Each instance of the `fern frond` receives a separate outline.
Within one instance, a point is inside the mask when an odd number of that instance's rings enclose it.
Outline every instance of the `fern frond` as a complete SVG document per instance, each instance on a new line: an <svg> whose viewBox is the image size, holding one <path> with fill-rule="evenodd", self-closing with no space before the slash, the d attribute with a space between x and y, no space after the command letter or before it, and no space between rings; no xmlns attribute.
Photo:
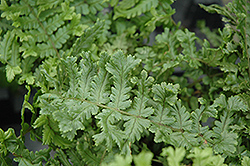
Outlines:
<svg viewBox="0 0 250 166"><path fill-rule="evenodd" d="M94 77L93 81L91 84L91 89L89 98L91 102L92 101L101 104L105 104L110 101L109 100L110 90L108 85L109 85L110 74L105 69L105 64L109 61L110 57L107 53L102 53L101 58L100 56L99 65L98 63L99 69L98 74Z"/></svg>
<svg viewBox="0 0 250 166"><path fill-rule="evenodd" d="M43 136L42 140L44 145L45 144L48 145L52 143L53 143L58 146L62 148L67 148L72 146L71 144L72 142L67 139L60 136L59 134L59 130L58 123L51 117L53 116L49 117L46 115L40 115L38 119L37 118L32 127L37 128L42 127ZM40 101L45 101L45 100L41 98ZM46 94L45 96L42 97L46 97ZM49 103L48 106L50 105ZM51 106L49 107L51 108ZM56 109L58 109L57 107ZM51 111L53 110L49 110Z"/></svg>
<svg viewBox="0 0 250 166"><path fill-rule="evenodd" d="M236 151L237 139L238 135L234 132L230 131L230 127L235 123L233 123L234 119L232 116L233 116L235 112L242 110L242 111L246 111L247 106L241 101L240 97L236 96L234 96L230 97L227 101L224 94L220 95L217 99L216 98L212 107L217 108L219 108L219 111L223 111L221 117L220 115L220 119L215 121L215 126L213 130L215 139L213 141L214 146L214 150L218 153L223 153L230 154Z"/></svg>
<svg viewBox="0 0 250 166"><path fill-rule="evenodd" d="M11 50L12 42L14 38L14 33L10 31L8 31L4 36L4 40L1 42L0 47L0 59L3 64L8 63L6 62L10 59L11 55Z"/></svg>
<svg viewBox="0 0 250 166"><path fill-rule="evenodd" d="M214 142L214 149L216 153L221 153L230 154L236 151L237 139L237 134L233 132L229 132L229 126L232 122L233 121L232 114L224 112L224 116L223 114L220 118L220 121L215 121L215 126L216 126L213 130L215 134L214 135L215 138L213 144Z"/></svg>
<svg viewBox="0 0 250 166"><path fill-rule="evenodd" d="M118 128L118 126L114 125L114 123L118 122L116 121L121 119L121 114L115 110L118 110L116 109L123 110L129 107L131 102L129 99L129 95L128 94L132 88L128 86L128 84L127 80L129 72L141 61L135 59L131 56L126 57L121 51L116 52L111 58L111 60L106 66L107 71L111 74L114 82L114 87L111 88L110 103L108 103L108 107L110 107L113 109L106 109L104 110L95 117L98 119L100 119L99 124L100 124L102 128L102 132L93 136L97 144L98 144L102 143L105 139L107 148L110 149L112 148L114 144L114 140L120 148L123 143L124 136L124 132Z"/></svg>
<svg viewBox="0 0 250 166"><path fill-rule="evenodd" d="M199 145L198 138L197 140L198 135L197 133L183 132L172 132L170 136L170 140L167 141L171 142L169 143L176 147L186 147L188 149L192 149L192 147L200 146Z"/></svg>
<svg viewBox="0 0 250 166"><path fill-rule="evenodd" d="M95 156L97 155L93 153L90 149L89 145L85 142L82 140L83 141L79 141L76 147L77 151L81 156L85 162L89 165L99 165L101 161L101 157L100 159L99 156Z"/></svg>
<svg viewBox="0 0 250 166"><path fill-rule="evenodd" d="M70 149L66 151L68 156L69 156L69 158L72 163L72 164L77 165L84 165L84 162L81 157L79 153L76 153L78 152L74 149ZM80 150L79 152L81 152Z"/></svg>
<svg viewBox="0 0 250 166"><path fill-rule="evenodd" d="M119 5L124 9L128 9L136 5L136 3L137 3L141 0L121 0L123 1L119 2Z"/></svg>
<svg viewBox="0 0 250 166"><path fill-rule="evenodd" d="M151 120L156 123L153 123L149 130L154 133L155 133L155 138L154 138L156 142L161 142L165 140L167 136L168 135L172 132L171 127L163 126L166 125L170 126L174 121L174 119L170 114L170 105L174 105L177 101L177 95L179 86L177 83L176 85L168 84L168 85L164 82L159 85L160 84L153 85L152 91L154 95L154 100L149 103L153 106L154 110L154 116L151 116Z"/></svg>
<svg viewBox="0 0 250 166"><path fill-rule="evenodd" d="M178 42L176 38L176 34L170 34L170 30L169 28L165 28L163 33L156 36L156 40L158 44L159 48L160 48L164 49L166 58L173 60L177 58L178 56L178 51L177 53L176 49L178 46Z"/></svg>
<svg viewBox="0 0 250 166"><path fill-rule="evenodd" d="M14 79L15 75L19 74L23 71L22 70L20 67L21 62L20 64L19 51L19 46L17 42L17 39L14 39L12 46L11 54L12 54L8 64L7 63L6 69L6 73L7 81L10 82Z"/></svg>
<svg viewBox="0 0 250 166"><path fill-rule="evenodd" d="M37 5L39 6L38 10L39 8L39 12L45 11L45 10L54 8L58 6L64 1L62 0L37 0Z"/></svg>
<svg viewBox="0 0 250 166"><path fill-rule="evenodd" d="M149 95L148 95L150 87L154 79L152 77L148 77L147 72L142 70L141 75L142 79L134 78L138 86L138 91L135 92L136 96L133 103L132 108L128 110L128 114L129 113L135 116L128 116L123 119L127 120L124 124L126 137L125 146L129 146L128 142L129 143L133 143L137 140L138 142L142 136L143 131L149 127L151 123L150 120L146 119L155 111L153 109L147 106L147 104L149 100Z"/></svg>
<svg viewBox="0 0 250 166"><path fill-rule="evenodd" d="M76 0L70 4L72 5L70 6L74 6L76 9L76 13L78 13L86 15L90 14L90 13L94 15L99 11L101 11L105 8L108 7L108 3L107 2L103 2L103 0L89 0L83 1L79 0Z"/></svg>
<svg viewBox="0 0 250 166"><path fill-rule="evenodd" d="M36 29L40 26L39 25L37 21L37 18L32 14L31 14L27 17L20 17L16 20L14 21L12 25L16 27L19 27L23 29Z"/></svg>
<svg viewBox="0 0 250 166"><path fill-rule="evenodd" d="M57 14L55 15L51 18L48 19L48 21L44 21L43 24L44 30L48 33L46 34L50 35L55 31L61 26L65 23L64 22L62 15Z"/></svg>
<svg viewBox="0 0 250 166"><path fill-rule="evenodd" d="M79 73L81 76L78 83L79 85L79 90L78 88L79 96L82 99L86 99L90 97L90 93L91 83L93 82L93 78L96 74L97 68L95 64L94 65L92 60L91 62L91 57L89 52L85 52L81 54L82 60L80 61L81 71L80 69ZM95 90L97 90L96 88Z"/></svg>
<svg viewBox="0 0 250 166"><path fill-rule="evenodd" d="M114 145L117 144L120 149L123 143L124 136L124 132L115 125L112 124L116 122L114 117L111 115L116 113L112 110L110 110L104 109L106 110L102 110L102 112L97 115L96 118L101 120L97 123L101 126L102 130L102 132L93 136L94 139L97 145L99 145L104 142L108 150L111 150ZM117 118L122 115L116 115ZM116 114L118 114L117 112Z"/></svg>
<svg viewBox="0 0 250 166"><path fill-rule="evenodd" d="M22 1L19 3L12 3L9 7L5 0L2 0L0 6L0 10L4 11L1 16L2 17L6 17L7 20L14 20L18 19L20 15L28 15L31 11L29 7L28 8L28 4Z"/></svg>
<svg viewBox="0 0 250 166"><path fill-rule="evenodd" d="M51 97L49 93L47 96L50 96L50 100L54 98L53 103L58 108L52 112L53 118L58 122L58 126L63 137L68 138L66 139L72 140L75 136L77 130L84 130L85 128L84 123L86 119L90 119L91 115L95 115L98 111L98 107L84 100L89 97L90 85L96 72L95 66L89 57L89 53L82 53L82 59L79 64L79 67L76 62L78 58L74 57L68 57L62 60L62 64L65 69L68 76L68 89L64 92L60 92L62 95L55 94ZM51 82L54 82L54 84L57 84L53 78L46 74L46 79ZM48 104L47 101L42 100L43 104ZM45 113L44 110L40 112Z"/></svg>
<svg viewBox="0 0 250 166"><path fill-rule="evenodd" d="M197 38L194 33L190 32L186 29L185 28L185 32L180 30L179 30L176 32L177 38L180 42L183 49L182 53L184 54L184 60L185 60L189 63L190 67L198 68L202 64L197 60L198 56L196 50L195 41Z"/></svg>
<svg viewBox="0 0 250 166"><path fill-rule="evenodd" d="M192 122L189 120L190 116L191 115L187 112L185 107L181 105L181 101L178 101L176 105L175 105L171 108L171 112L174 117L176 121L172 124L172 127L177 128L183 130L191 130L191 126Z"/></svg>
<svg viewBox="0 0 250 166"><path fill-rule="evenodd" d="M55 33L56 34L51 36L51 40L53 41L53 46L51 43L52 47L55 46L55 48L60 49L64 43L67 43L65 42L69 39L70 35L69 35L71 31L71 29L69 29L69 26L64 26L61 28L57 29L57 32Z"/></svg>
<svg viewBox="0 0 250 166"><path fill-rule="evenodd" d="M66 97L76 97L78 94L77 89L78 91L78 81L77 81L80 76L80 73L78 71L78 67L75 62L77 61L77 58L75 57L68 57L67 59L63 60L62 61L63 64L67 72L69 79L69 87Z"/></svg>
<svg viewBox="0 0 250 166"><path fill-rule="evenodd" d="M143 13L144 13L150 10L152 6L154 9L158 4L158 0L140 0L135 6L128 9L126 8L121 7L123 6L119 6L115 7L115 14L113 18L114 19L116 19L120 17L124 17L129 19L140 15Z"/></svg>
<svg viewBox="0 0 250 166"><path fill-rule="evenodd" d="M73 48L72 55L74 56L82 52L83 51L88 51L92 45L95 39L102 33L104 25L104 21L100 21L98 20L92 27L88 28L82 36L78 39L76 41L73 46Z"/></svg>
<svg viewBox="0 0 250 166"><path fill-rule="evenodd" d="M58 121L58 125L62 134L62 136L68 138L69 140L73 140L74 136L75 137L77 129L78 130L84 130L85 128L85 126L83 124L83 118L84 120L82 113L83 113L82 109L84 109L81 104L81 102L77 102L72 100L67 100L64 104L61 110L53 113L53 116L56 121ZM67 111L70 110L71 110L71 112ZM81 112L78 114L76 113Z"/></svg>
<svg viewBox="0 0 250 166"><path fill-rule="evenodd" d="M104 3L103 0L86 0L89 5L89 10L92 14L96 14L98 12L96 11L101 11L106 7L108 7L108 5L105 1Z"/></svg>
<svg viewBox="0 0 250 166"><path fill-rule="evenodd" d="M128 87L127 84L128 84L127 79L129 73L140 61L141 60L136 60L131 56L126 57L121 51L119 51L112 56L112 61L106 65L106 68L108 72L112 74L114 81L114 87L111 88L112 92L110 98L112 102L111 107L119 109L125 109L129 107L131 102L132 101L128 100L129 96L128 93L131 89L131 87Z"/></svg>

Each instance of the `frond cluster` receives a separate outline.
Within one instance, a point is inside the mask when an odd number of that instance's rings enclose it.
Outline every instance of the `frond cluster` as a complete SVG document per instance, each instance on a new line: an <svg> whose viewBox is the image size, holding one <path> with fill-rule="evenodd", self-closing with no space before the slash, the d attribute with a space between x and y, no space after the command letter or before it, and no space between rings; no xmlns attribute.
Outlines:
<svg viewBox="0 0 250 166"><path fill-rule="evenodd" d="M10 152L21 165L41 165L45 161L47 165L121 165L149 165L156 162L166 165L188 165L191 159L194 165L224 165L223 163L250 165L249 156L250 92L250 56L249 52L250 42L248 38L250 34L249 19L250 3L244 0L236 0L225 7L214 5L210 6L200 5L206 10L224 15L225 27L215 32L202 28L202 32L210 36L202 42L195 34L187 29L181 29L180 24L176 24L171 17L175 11L171 7L173 0L39 0L26 0L12 1L2 0L0 5L1 19L0 65L5 73L8 82L15 81L25 86L28 92L24 97L21 113L21 128L20 136L16 137L13 128L6 131L0 130L0 160L6 165L11 165L11 161L8 156ZM30 133L31 139L39 141L50 148L33 153L26 148L24 142L25 133ZM162 32L156 35L153 43L149 36L157 27L162 28ZM30 111L32 115L30 124L26 123L24 115L26 110ZM208 118L213 120L208 125L204 123ZM36 89L36 96L31 95L32 89ZM55 156L49 156L53 148Z"/></svg>

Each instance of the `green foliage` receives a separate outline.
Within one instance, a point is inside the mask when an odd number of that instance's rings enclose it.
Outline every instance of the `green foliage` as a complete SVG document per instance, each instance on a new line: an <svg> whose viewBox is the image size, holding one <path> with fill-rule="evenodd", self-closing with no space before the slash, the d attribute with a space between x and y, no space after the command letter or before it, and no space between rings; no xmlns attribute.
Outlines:
<svg viewBox="0 0 250 166"><path fill-rule="evenodd" d="M250 147L249 143L250 135L250 55L249 51L250 43L248 38L250 34L249 19L250 3L245 0L236 0L224 7L214 5L201 7L210 12L215 12L224 15L225 27L215 32L210 31L200 22L201 31L208 36L206 40L202 41L187 29L182 29L179 24L175 24L171 17L175 11L171 8L172 0L121 0L87 0L83 1L77 0L64 1L58 0L34 1L30 0L10 1L2 0L0 7L2 20L1 28L0 61L8 82L16 82L25 86L28 91L24 98L21 114L22 119L20 136L16 136L14 130L10 128L6 131L0 130L0 165L11 165L12 161L8 154L15 156L13 160L21 165L76 165L131 165L142 166L159 164L168 166L189 165L206 165L223 166L233 164L246 166L250 164ZM25 146L24 136L29 133L32 140L41 142L49 148L35 152L29 151ZM163 32L155 37L155 43L149 46L149 34L154 31L156 27L164 27ZM24 113L26 109L32 113L31 123L25 123ZM203 124L210 116L215 120L208 126ZM180 76L175 74L176 69L181 69L184 73ZM37 89L36 96L31 95L31 89ZM202 48L197 50L197 44Z"/></svg>

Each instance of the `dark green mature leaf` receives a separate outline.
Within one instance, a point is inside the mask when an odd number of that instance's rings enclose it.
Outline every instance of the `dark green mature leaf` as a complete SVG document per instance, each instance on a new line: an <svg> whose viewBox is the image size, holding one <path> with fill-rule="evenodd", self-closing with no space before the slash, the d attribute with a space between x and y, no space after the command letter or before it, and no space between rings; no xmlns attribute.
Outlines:
<svg viewBox="0 0 250 166"><path fill-rule="evenodd" d="M35 152L35 153L31 151L27 150L29 149L22 150L21 155L21 156L15 158L15 161L19 162L19 165L25 165L23 166L30 165L35 165L39 166L43 164L42 163L43 161L47 161L50 156L50 154L49 154L51 150L51 148L47 148L49 149L43 149Z"/></svg>
<svg viewBox="0 0 250 166"><path fill-rule="evenodd" d="M67 156L63 151L62 149L57 149L56 153L57 151L56 157L57 155L60 161L61 161L62 165L67 166L71 166L71 164L67 157Z"/></svg>

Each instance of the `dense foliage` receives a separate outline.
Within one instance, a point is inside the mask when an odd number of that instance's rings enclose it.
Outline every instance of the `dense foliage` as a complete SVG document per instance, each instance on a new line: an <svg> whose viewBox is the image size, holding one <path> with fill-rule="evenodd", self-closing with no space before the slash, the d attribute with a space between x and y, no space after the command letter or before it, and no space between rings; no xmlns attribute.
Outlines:
<svg viewBox="0 0 250 166"><path fill-rule="evenodd" d="M201 24L201 31L207 35L207 39L203 40L196 37L194 33L181 27L172 20L175 10L171 8L172 0L38 0L2 0L0 5L1 15L1 30L0 61L9 82L16 81L21 85L25 85L28 91L24 98L23 106L21 111L22 119L20 136L16 136L14 130L10 128L6 131L0 130L0 165L11 165L12 161L8 154L14 155L14 161L22 165L61 165L135 165L139 166L154 165L212 165L216 166L240 164L245 166L250 165L250 44L249 36L250 32L250 2L246 0L236 0L223 7L216 5L207 6L199 5L209 12L216 12L224 16L225 27L214 32ZM24 136L29 133L32 140L41 142L50 148L34 152L28 150L24 145ZM153 44L149 44L149 36L158 27L163 27L163 32L157 35ZM24 115L25 109L32 112L31 122L26 124ZM215 121L207 127L202 124L211 116ZM36 95L31 97L31 90L36 90ZM183 71L176 75L177 68ZM32 104L29 98L33 98Z"/></svg>

